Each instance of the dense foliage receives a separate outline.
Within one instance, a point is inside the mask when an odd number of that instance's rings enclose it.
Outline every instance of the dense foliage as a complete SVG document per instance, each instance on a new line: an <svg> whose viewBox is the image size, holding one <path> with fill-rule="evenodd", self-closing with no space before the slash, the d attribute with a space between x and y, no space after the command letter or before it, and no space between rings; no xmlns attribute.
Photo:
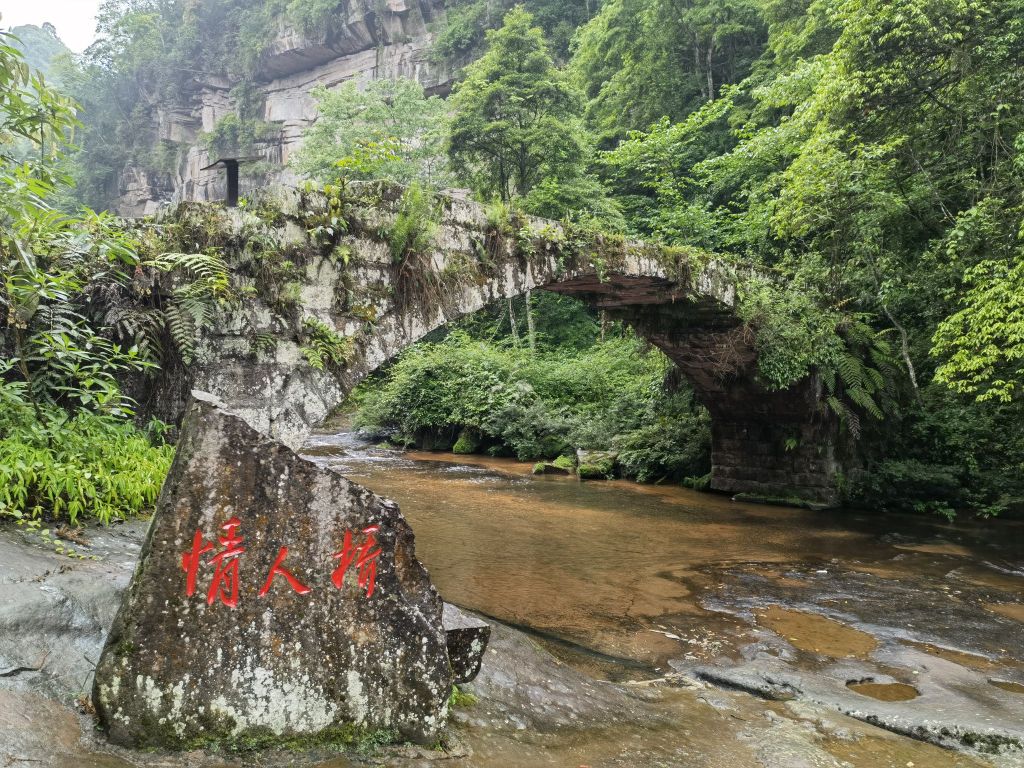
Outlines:
<svg viewBox="0 0 1024 768"><path fill-rule="evenodd" d="M173 446L154 443L154 439L136 430L129 420L86 409L78 409L73 415L63 408L33 403L23 382L0 383L0 517L11 517L23 521L46 519L76 525L90 518L106 523L152 508L173 456Z"/></svg>
<svg viewBox="0 0 1024 768"><path fill-rule="evenodd" d="M663 117L677 122L721 93L722 86L738 82L747 76L764 47L766 23L761 13L762 3L751 0L607 0L596 17L577 33L570 70L586 94L588 122L604 144L610 144L630 130L645 129Z"/></svg>
<svg viewBox="0 0 1024 768"><path fill-rule="evenodd" d="M509 344L486 343L459 331L439 342L412 347L389 371L383 383L364 392L356 424L400 444L451 449L459 441L461 450L514 456L522 460L554 459L563 455L574 455L576 449L617 449L624 475L647 481L705 475L709 468L709 422L707 412L694 404L689 388L670 390L664 384L670 366L664 356L631 337L610 339L573 352L564 346L544 347L535 351Z"/></svg>
<svg viewBox="0 0 1024 768"><path fill-rule="evenodd" d="M406 288L425 281L417 244L429 236L433 214L425 188L455 180L486 204L503 237L512 209L574 219L678 245L695 246L759 268L740 280L738 311L759 350L758 375L767 388L783 388L811 374L820 380L821 410L833 413L864 459L850 489L856 502L884 508L994 512L1021 506L1024 495L1024 399L1024 272L1024 2L1020 0L623 0L523 3L459 0L436 25L435 56L463 75L446 103L407 81L318 92L321 115L294 167L332 184L347 176L415 181L390 242ZM210 149L254 147L278 130L265 122L254 72L281 23L315 35L328 30L342 4L331 0L181 3L170 0L107 0L101 18L101 38L78 65L59 73L87 114L74 171L84 200L105 203L124 164L171 171L181 162L181 146L155 136L152 111L187 90L196 70L232 76L234 111L204 137ZM493 449L540 456L584 444L573 415L558 428L528 435L526 411L546 425L575 410L533 380L546 365L571 378L556 360L601 360L596 319L552 300L532 295L466 324L473 340L460 336L403 360L385 392L410 385L398 372L434 371L464 354L469 378L492 369L543 394L505 411L508 425L465 421L457 409L446 411L446 429L471 428ZM10 183L0 193L8 221L52 219L56 243L103 232L99 242L117 241L103 217L69 228L39 200L59 193L59 139L30 121L10 128L47 160L27 173L8 163ZM695 423L671 397L642 397L627 379L650 382L642 370L631 370L613 383L631 392L640 410L605 428L604 448L640 434L638 424ZM89 324L97 350L108 344L101 382L119 366L153 363L147 348ZM401 401L384 394L369 405L374 423L407 439L432 411L403 411ZM221 296L179 297L178 320L201 323ZM42 297L81 292L47 262ZM133 266L121 250L79 246L91 265L101 255L123 271ZM616 411L611 402L580 389L577 412ZM45 89L39 95L59 112L69 107ZM667 446L665 433L653 428L647 443ZM636 471L635 476L679 476L682 471ZM700 431L686 427L679 440L698 440ZM438 387L459 385L440 375ZM67 393L51 403L67 408Z"/></svg>
<svg viewBox="0 0 1024 768"><path fill-rule="evenodd" d="M488 50L480 59L469 65L451 97L452 120L449 128L448 153L456 176L484 200L507 202L517 197L528 212L554 218L583 213L605 220L616 219L618 213L607 203L605 191L588 170L588 145L581 121L582 100L564 73L555 67L541 30L521 6L507 13L502 28L487 32Z"/></svg>
<svg viewBox="0 0 1024 768"><path fill-rule="evenodd" d="M312 92L318 103L318 119L305 135L304 142L293 163L297 170L306 175L328 183L336 183L343 178L362 179L386 179L406 184L415 181L434 186L447 186L448 171L443 149L445 104L439 97L426 97L423 87L415 81L402 79L396 81L380 80L372 82L360 91L352 81L333 91L321 87Z"/></svg>
<svg viewBox="0 0 1024 768"><path fill-rule="evenodd" d="M437 25L433 54L435 60L447 62L462 62L476 58L484 44L487 30L499 27L506 12L516 5L520 5L535 18L539 26L544 30L556 57L563 61L568 56L570 43L578 27L592 17L600 7L600 0L526 0L522 4L511 0L450 0L446 5L445 20Z"/></svg>
<svg viewBox="0 0 1024 768"><path fill-rule="evenodd" d="M73 103L50 88L0 32L0 516L37 524L40 517L73 524L88 517L106 521L142 511L152 505L170 463L171 450L137 430L130 419L134 405L119 386L126 375L139 374L155 366L156 351L145 344L146 331L118 325L116 296L130 296L142 264L132 239L111 217L87 212L68 217L49 204L66 182L59 170L65 146L76 124ZM146 308L140 306L134 317L147 317Z"/></svg>
<svg viewBox="0 0 1024 768"><path fill-rule="evenodd" d="M1015 432L1023 414L1013 394L1020 379L1020 282L1022 187L1024 20L1021 3L815 0L805 5L774 3L766 7L767 45L749 77L680 120L666 119L631 137L604 157L607 174L638 232L744 256L777 270L810 301L810 315L855 313L888 338L901 361L901 405L877 429L885 436L868 444L869 463L863 486L866 501L885 506L967 505L990 510L1020 502L1024 442L1014 439L995 443L964 426L965 416L998 432ZM784 322L772 333L795 360L818 342L790 344ZM946 383L977 400L949 395ZM941 472L943 482L916 482Z"/></svg>

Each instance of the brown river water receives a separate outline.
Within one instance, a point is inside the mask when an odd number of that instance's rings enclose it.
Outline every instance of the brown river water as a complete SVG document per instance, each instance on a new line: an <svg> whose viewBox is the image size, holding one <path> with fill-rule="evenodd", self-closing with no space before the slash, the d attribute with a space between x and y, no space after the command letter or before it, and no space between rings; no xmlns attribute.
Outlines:
<svg viewBox="0 0 1024 768"><path fill-rule="evenodd" d="M727 497L671 486L641 485L626 481L580 482L568 476L532 476L532 465L507 459L437 453L401 452L366 445L351 433L318 436L305 452L379 493L397 500L416 533L418 553L445 599L518 627L607 663L606 674L633 677L640 670L660 672L669 658L718 655L744 643L755 625L774 627L800 648L842 656L864 654L875 645L871 638L835 622L796 610L809 600L837 606L860 601L838 577L870 573L930 593L953 593L958 583L987 589L984 611L1019 624L1024 620L1024 522L948 524L938 518L819 512L734 502ZM1008 649L979 637L964 637L967 655L1024 658L1024 648ZM927 642L931 632L924 626L913 641ZM751 593L738 596L745 583ZM919 609L927 616L930 602Z"/></svg>
<svg viewBox="0 0 1024 768"><path fill-rule="evenodd" d="M970 702L987 702L1002 718L1024 720L1024 522L946 522L941 519L848 512L827 513L733 502L727 497L670 486L646 486L624 481L581 482L566 476L533 476L529 464L487 457L400 451L370 446L350 432L317 435L304 453L399 503L415 531L418 554L446 600L528 632L539 646L591 677L636 685L701 663L738 664L766 651L807 676L848 664L860 670L843 688L855 699L860 696L897 706L917 698L923 675L943 675L969 670L984 690L967 692ZM766 717L777 730L793 712L751 696L729 717L706 707L699 712L689 691L665 699L690 726L684 732L608 732L532 744L483 736L473 743L478 766L590 765L818 765L802 759L767 761L749 744L736 753L735 741L760 740L735 722ZM866 767L1018 765L944 750L848 719L835 731L856 737L817 736L819 745L839 765ZM624 745L638 738L647 750L632 754ZM757 715L737 714L749 705Z"/></svg>

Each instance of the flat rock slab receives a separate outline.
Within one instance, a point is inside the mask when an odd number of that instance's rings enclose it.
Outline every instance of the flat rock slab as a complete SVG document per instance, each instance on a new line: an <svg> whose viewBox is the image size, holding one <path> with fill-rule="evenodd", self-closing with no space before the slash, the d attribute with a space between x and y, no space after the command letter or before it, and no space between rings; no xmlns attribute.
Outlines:
<svg viewBox="0 0 1024 768"><path fill-rule="evenodd" d="M186 748L211 743L252 745L310 738L344 741L363 736L389 734L422 743L433 743L444 723L452 681L442 621L442 602L415 554L413 533L395 504L301 457L286 446L259 433L207 396L196 393L182 428L180 444L126 598L114 622L96 672L92 700L111 741L128 746Z"/></svg>

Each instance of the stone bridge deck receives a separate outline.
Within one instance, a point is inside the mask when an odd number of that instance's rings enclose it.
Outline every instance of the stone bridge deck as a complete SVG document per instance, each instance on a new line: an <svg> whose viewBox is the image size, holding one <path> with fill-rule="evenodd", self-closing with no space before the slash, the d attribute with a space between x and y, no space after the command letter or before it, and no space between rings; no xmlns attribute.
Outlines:
<svg viewBox="0 0 1024 768"><path fill-rule="evenodd" d="M160 413L181 412L184 395L193 387L214 393L258 429L295 445L336 407L358 383L428 333L496 301L540 289L571 295L628 323L671 358L692 383L699 399L712 412L712 489L777 497L796 497L829 504L837 501L838 464L834 422L819 409L814 378L781 392L768 392L757 382L754 340L735 313L735 268L696 249L680 249L597 235L552 222L524 217L509 218L471 202L446 196L435 199L430 217L408 216L401 187L365 182L326 193L279 189L239 210L198 203L183 204L155 224L184 251L220 250L230 267L234 286L246 298L221 316L205 338L189 375L150 394ZM316 370L303 353L319 338L344 339L344 362ZM403 248L398 220L407 224L417 247Z"/></svg>

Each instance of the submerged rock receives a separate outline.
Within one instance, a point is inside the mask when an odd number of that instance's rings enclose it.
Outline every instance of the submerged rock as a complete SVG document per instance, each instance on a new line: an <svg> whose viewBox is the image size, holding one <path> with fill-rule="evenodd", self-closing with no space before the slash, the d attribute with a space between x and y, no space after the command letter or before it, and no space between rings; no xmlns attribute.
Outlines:
<svg viewBox="0 0 1024 768"><path fill-rule="evenodd" d="M183 425L181 441L124 604L116 617L96 671L92 700L111 741L136 747L191 747L210 742L248 745L311 739L346 741L364 735L392 735L432 744L443 725L452 684L440 598L415 555L413 534L397 506L252 429L208 397L196 393Z"/></svg>

